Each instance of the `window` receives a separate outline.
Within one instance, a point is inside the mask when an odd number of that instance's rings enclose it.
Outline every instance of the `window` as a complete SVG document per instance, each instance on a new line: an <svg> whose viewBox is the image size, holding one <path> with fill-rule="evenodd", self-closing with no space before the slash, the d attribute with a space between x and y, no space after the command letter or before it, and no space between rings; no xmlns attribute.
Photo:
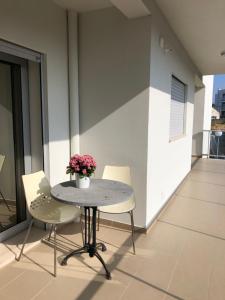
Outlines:
<svg viewBox="0 0 225 300"><path fill-rule="evenodd" d="M171 91L171 95L170 116L170 140L174 139L184 134L185 128L185 114L186 94L186 88L185 84L174 76L172 76Z"/></svg>

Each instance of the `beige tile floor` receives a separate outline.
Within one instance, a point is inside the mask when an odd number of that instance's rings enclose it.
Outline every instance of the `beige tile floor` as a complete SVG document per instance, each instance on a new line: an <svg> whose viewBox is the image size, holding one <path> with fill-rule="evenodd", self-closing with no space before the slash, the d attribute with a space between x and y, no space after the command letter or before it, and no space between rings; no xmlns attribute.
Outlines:
<svg viewBox="0 0 225 300"><path fill-rule="evenodd" d="M21 262L13 262L0 270L0 300L86 300L90 299L153 300L172 300L177 299L206 300L225 300L225 179L225 161L209 160L200 160L194 165L192 173L188 176L154 226L147 235L141 234L136 234L136 241L137 255L133 255L128 231L101 226L98 238L106 243L108 250L102 254L112 272L112 280L108 281L103 277L104 272L97 260L84 255L77 258L71 258L65 267L58 266L58 278L53 278L50 274L53 268L53 253L52 248L42 242L26 253ZM72 224L60 229L58 239L58 256L74 247L81 245L81 237L78 226ZM31 238L34 240L35 233Z"/></svg>

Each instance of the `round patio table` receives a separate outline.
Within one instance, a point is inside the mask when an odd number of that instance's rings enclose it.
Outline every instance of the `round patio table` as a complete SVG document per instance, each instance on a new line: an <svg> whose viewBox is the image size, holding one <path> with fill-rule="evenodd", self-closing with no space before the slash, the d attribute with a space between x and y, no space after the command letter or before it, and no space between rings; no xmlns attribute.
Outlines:
<svg viewBox="0 0 225 300"><path fill-rule="evenodd" d="M85 222L84 231L84 245L80 248L72 251L66 255L61 261L61 265L66 265L69 258L75 255L84 253L88 253L90 257L96 256L102 264L105 270L107 279L111 279L111 275L103 259L99 253L98 250L106 251L106 246L102 243L96 243L96 214L98 206L104 206L116 204L127 201L133 194L133 189L128 185L124 183L116 181L104 179L92 179L89 188L85 189L80 189L76 188L75 181L67 181L59 184L55 186L51 189L51 195L57 200L68 204L73 205L79 206L84 208L84 218Z"/></svg>

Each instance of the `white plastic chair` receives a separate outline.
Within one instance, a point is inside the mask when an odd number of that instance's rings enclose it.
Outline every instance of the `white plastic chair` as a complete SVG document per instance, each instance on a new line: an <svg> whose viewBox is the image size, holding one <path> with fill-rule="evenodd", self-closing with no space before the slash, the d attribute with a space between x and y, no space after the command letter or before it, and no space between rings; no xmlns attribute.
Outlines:
<svg viewBox="0 0 225 300"><path fill-rule="evenodd" d="M44 222L46 224L51 224L52 228L49 235L49 240L53 230L54 236L54 275L56 278L56 229L57 225L70 222L79 217L80 217L81 213L80 209L71 205L63 204L58 201L54 200L50 195L50 186L48 181L43 171L41 171L31 174L22 176L23 183L25 194L28 210L32 218L26 235L24 241L20 254L17 260L19 261L23 253L24 247L27 241L34 219Z"/></svg>
<svg viewBox="0 0 225 300"><path fill-rule="evenodd" d="M5 204L9 211L11 211L11 210L2 192L0 188L0 195ZM5 156L0 154L0 174L2 169L5 159Z"/></svg>
<svg viewBox="0 0 225 300"><path fill-rule="evenodd" d="M98 216L98 228L99 226L100 212L112 214L116 214L129 213L131 220L131 228L132 236L131 234L132 239L133 251L135 255L134 231L134 226L133 211L135 207L135 197L133 196L126 201L125 202L113 205L99 207L98 210L99 211ZM127 184L131 186L131 175L130 168L126 166L105 166L102 179L107 179L119 181Z"/></svg>

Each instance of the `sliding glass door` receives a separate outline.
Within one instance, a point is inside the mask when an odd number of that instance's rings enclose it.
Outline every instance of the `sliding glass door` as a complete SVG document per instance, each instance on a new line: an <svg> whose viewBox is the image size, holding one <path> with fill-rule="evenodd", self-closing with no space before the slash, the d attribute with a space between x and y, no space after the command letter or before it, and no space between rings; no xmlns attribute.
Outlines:
<svg viewBox="0 0 225 300"><path fill-rule="evenodd" d="M45 170L48 175L48 160L43 160L47 157L48 149L48 136L42 128L47 126L47 112L43 84L43 78L44 76L42 58L41 54L25 48L5 42L0 40L0 242L21 231L27 226L29 217L26 210L26 205L22 182L22 175L41 170Z"/></svg>
<svg viewBox="0 0 225 300"><path fill-rule="evenodd" d="M0 232L2 232L26 219L26 211L21 179L21 175L24 174L24 159L23 126L22 101L21 72L21 65L0 60Z"/></svg>

